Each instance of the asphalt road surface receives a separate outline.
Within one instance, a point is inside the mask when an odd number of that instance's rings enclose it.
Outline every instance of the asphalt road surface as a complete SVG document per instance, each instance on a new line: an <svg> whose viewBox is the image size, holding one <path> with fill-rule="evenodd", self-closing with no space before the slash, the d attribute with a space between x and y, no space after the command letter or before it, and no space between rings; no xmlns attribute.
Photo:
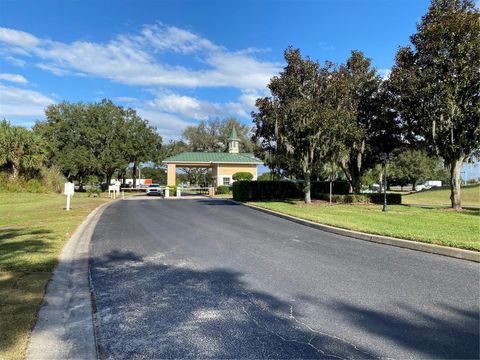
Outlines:
<svg viewBox="0 0 480 360"><path fill-rule="evenodd" d="M479 264L465 261L372 243L323 232L223 200L169 200L138 198L115 203L106 209L95 230L91 245L91 276L98 316L98 341L101 357L114 359L137 358L373 358L479 358Z"/></svg>

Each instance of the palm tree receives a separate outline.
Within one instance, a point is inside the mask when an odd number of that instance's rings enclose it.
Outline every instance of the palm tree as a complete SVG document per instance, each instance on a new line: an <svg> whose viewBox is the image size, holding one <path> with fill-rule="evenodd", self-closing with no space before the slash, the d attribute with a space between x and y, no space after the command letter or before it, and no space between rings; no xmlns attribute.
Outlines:
<svg viewBox="0 0 480 360"><path fill-rule="evenodd" d="M0 166L5 165L9 165L11 168L11 179L17 179L21 169L29 170L34 169L39 169L43 164L45 160L45 150L42 145L42 141L38 136L28 129L18 126L11 126L5 119L0 122Z"/></svg>

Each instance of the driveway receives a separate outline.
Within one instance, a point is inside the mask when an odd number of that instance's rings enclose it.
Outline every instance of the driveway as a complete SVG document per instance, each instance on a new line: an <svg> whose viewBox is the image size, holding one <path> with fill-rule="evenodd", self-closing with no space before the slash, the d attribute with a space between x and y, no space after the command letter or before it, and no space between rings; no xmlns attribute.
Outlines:
<svg viewBox="0 0 480 360"><path fill-rule="evenodd" d="M105 210L96 227L91 244L91 279L95 295L98 319L97 338L102 357L114 359L131 358L336 358L479 358L479 264L470 262L367 242L324 232L285 220L224 200L170 200L134 198L113 204Z"/></svg>

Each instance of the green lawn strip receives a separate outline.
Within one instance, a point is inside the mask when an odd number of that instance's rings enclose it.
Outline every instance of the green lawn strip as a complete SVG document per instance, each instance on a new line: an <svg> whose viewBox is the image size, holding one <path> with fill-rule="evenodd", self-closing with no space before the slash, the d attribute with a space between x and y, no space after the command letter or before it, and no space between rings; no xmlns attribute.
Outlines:
<svg viewBox="0 0 480 360"><path fill-rule="evenodd" d="M71 202L72 209L68 212L64 210L66 201L64 196L56 194L0 193L0 359L20 359L24 357L29 334L34 323L37 310L43 297L47 283L56 264L58 256L66 241L84 219L94 208L108 200L104 198L89 198L84 194L75 194Z"/></svg>
<svg viewBox="0 0 480 360"><path fill-rule="evenodd" d="M437 205L450 206L450 188L432 188L432 189L402 196L402 203L407 204L418 204ZM461 188L462 206L467 207L480 207L480 185L469 185Z"/></svg>
<svg viewBox="0 0 480 360"><path fill-rule="evenodd" d="M305 205L301 202L250 202L250 204L269 209L319 223L362 232L399 238L471 250L480 251L480 210L464 210L460 212L439 208L410 207L399 205L391 205L387 213L382 212L382 207L378 205L329 205L320 201L310 205Z"/></svg>

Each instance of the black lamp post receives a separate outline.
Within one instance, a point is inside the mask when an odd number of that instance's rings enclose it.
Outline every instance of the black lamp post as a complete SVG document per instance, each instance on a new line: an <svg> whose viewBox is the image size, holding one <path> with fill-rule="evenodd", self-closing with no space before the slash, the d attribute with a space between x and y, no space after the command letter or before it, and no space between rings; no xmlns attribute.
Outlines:
<svg viewBox="0 0 480 360"><path fill-rule="evenodd" d="M388 154L382 152L381 157L384 167L384 182L383 186L384 198L383 208L382 211L384 212L388 212L387 195L387 168Z"/></svg>

